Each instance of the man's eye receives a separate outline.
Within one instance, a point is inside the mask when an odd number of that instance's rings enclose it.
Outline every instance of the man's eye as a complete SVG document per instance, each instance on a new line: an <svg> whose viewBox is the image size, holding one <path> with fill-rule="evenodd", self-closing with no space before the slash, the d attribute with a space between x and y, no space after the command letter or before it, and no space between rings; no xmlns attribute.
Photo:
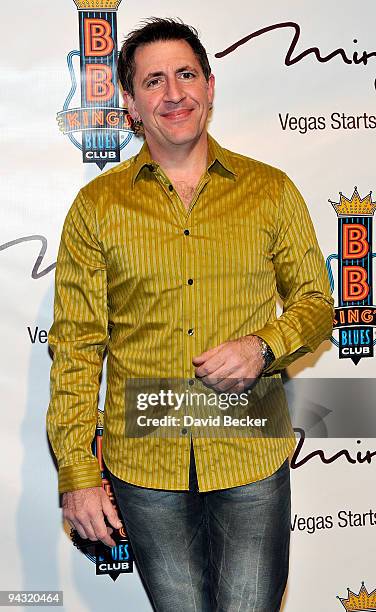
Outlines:
<svg viewBox="0 0 376 612"><path fill-rule="evenodd" d="M185 80L191 79L191 78L195 77L194 73L187 71L180 73L180 76Z"/></svg>
<svg viewBox="0 0 376 612"><path fill-rule="evenodd" d="M160 80L158 77L147 82L147 87L153 87L159 84Z"/></svg>

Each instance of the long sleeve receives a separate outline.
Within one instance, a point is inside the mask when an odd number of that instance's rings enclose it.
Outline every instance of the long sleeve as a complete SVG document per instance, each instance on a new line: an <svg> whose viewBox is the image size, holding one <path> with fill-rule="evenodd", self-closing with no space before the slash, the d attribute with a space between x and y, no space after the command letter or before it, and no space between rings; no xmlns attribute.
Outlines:
<svg viewBox="0 0 376 612"><path fill-rule="evenodd" d="M330 288L324 261L307 207L300 193L290 179L285 175L285 180L276 237L272 254L276 277L277 290L283 302L283 314L254 333L264 339L272 349L276 359L265 371L270 372L283 369L299 357L308 352L313 352L323 340L329 338L332 330L334 313L333 306L334 302L330 294Z"/></svg>
<svg viewBox="0 0 376 612"><path fill-rule="evenodd" d="M51 369L51 398L47 414L47 432L59 466L59 492L101 485L99 464L91 450L91 444L95 434L99 387L99 379L103 363L103 355L108 339L107 294L107 278L105 261L98 240L93 208L80 192L70 209L64 223L58 255L55 282L54 320L48 338L54 357Z"/></svg>

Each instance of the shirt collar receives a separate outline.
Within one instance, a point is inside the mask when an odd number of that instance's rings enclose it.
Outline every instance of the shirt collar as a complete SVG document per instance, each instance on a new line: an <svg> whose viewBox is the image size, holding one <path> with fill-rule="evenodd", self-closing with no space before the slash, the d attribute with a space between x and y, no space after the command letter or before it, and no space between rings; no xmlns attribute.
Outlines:
<svg viewBox="0 0 376 612"><path fill-rule="evenodd" d="M132 188L135 182L139 175L141 171L144 167L148 167L151 169L153 165L153 161L150 154L149 148L147 144L146 140L145 140L138 154L136 155L134 163L132 182Z"/></svg>
<svg viewBox="0 0 376 612"><path fill-rule="evenodd" d="M229 174L231 178L235 179L237 175L232 164L227 151L219 145L219 143L212 137L208 133L208 164L207 168L208 170L215 167L217 161L223 169ZM145 167L150 170L157 167L157 163L152 160L147 142L145 140L140 150L135 159L132 181L132 187L134 185L141 172Z"/></svg>
<svg viewBox="0 0 376 612"><path fill-rule="evenodd" d="M226 172L230 174L235 180L237 174L232 163L227 151L212 137L208 133L208 170L215 165L216 162L218 162Z"/></svg>

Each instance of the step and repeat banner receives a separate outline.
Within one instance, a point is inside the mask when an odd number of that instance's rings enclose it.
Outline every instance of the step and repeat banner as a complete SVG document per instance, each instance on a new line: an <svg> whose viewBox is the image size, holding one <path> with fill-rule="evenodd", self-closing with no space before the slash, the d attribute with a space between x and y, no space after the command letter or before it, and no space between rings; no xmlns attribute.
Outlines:
<svg viewBox="0 0 376 612"><path fill-rule="evenodd" d="M374 488L376 458L375 426L361 422L365 402L372 410L375 363L375 298L373 294L373 228L376 197L375 149L376 119L376 43L372 26L376 21L376 5L370 0L357 4L349 0L301 3L296 0L249 2L243 0L178 3L171 0L66 0L19 2L15 6L3 6L3 51L1 55L1 123L4 136L2 150L0 265L2 296L0 304L2 440L0 524L3 562L0 580L0 591L60 591L53 601L41 598L33 603L62 603L66 611L100 612L108 608L144 612L152 610L137 572L126 536L110 554L93 545L86 548L61 521L56 469L46 436L45 416L49 400L49 373L51 361L46 337L52 322L55 262L64 218L80 186L139 151L141 140L133 135L114 74L118 49L126 33L148 16L177 17L197 27L217 81L210 132L223 146L283 169L294 181L306 199L326 261L336 308L334 337L289 368L286 387L294 380L303 383L292 391L297 447L291 459L292 505L290 574L283 612L333 612L376 609L375 533L376 503ZM101 462L101 440L106 371L105 366L99 402L98 430L92 447ZM347 427L326 428L325 417L344 405ZM299 424L299 410L308 407L312 418ZM24 605L23 598L3 599L0 603Z"/></svg>

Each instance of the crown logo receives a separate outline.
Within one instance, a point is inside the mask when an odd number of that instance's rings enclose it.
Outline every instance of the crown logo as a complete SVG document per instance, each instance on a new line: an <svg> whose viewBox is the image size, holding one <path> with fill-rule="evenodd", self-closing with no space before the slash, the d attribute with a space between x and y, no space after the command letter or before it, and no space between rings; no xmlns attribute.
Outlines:
<svg viewBox="0 0 376 612"><path fill-rule="evenodd" d="M339 203L329 200L339 217L350 216L373 216L376 209L376 202L372 202L371 196L372 190L368 195L361 199L356 186L350 200L340 192L340 201Z"/></svg>
<svg viewBox="0 0 376 612"><path fill-rule="evenodd" d="M74 0L78 10L87 10L100 9L104 9L112 11L116 11L121 1L122 0Z"/></svg>
<svg viewBox="0 0 376 612"><path fill-rule="evenodd" d="M363 581L362 585L358 594L357 595L349 589L347 589L348 593L347 599L338 597L342 604L345 610L349 611L347 612L364 611L369 612L376 611L376 588L370 593L368 593Z"/></svg>

